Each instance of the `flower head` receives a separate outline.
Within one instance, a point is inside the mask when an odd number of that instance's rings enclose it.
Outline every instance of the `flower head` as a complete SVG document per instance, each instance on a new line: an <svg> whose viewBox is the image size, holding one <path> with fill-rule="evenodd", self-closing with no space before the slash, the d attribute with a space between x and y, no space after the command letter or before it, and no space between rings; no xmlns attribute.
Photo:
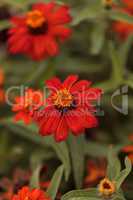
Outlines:
<svg viewBox="0 0 133 200"><path fill-rule="evenodd" d="M54 134L55 140L59 142L64 140L68 137L68 133L71 131L76 136L84 132L85 128L89 128L97 126L97 120L95 116L93 114L95 111L94 107L92 104L92 102L99 99L101 94L101 90L96 88L90 88L91 82L84 80L78 81L78 76L76 75L70 75L63 83L57 78L56 77L51 79L51 80L46 81L47 86L50 90L51 92L47 100L47 105L43 110L36 112L36 115L34 116L35 122L36 120L39 125L40 129L40 134L44 136L52 134Z"/></svg>
<svg viewBox="0 0 133 200"><path fill-rule="evenodd" d="M26 186L24 187L20 190L19 189L18 193L13 196L12 200L50 200L50 196L49 198L48 195L46 193L39 189L36 189L30 190L30 188Z"/></svg>
<svg viewBox="0 0 133 200"><path fill-rule="evenodd" d="M49 56L54 56L58 54L59 53L59 49L57 41L59 40L63 41L67 39L71 34L71 30L64 25L68 23L72 20L71 19L69 12L69 7L65 5L60 6L56 4L56 3L52 1L51 3L38 3L34 4L31 11L27 12L27 14L23 16L18 16L11 19L13 26L9 32L10 37L8 43L10 52L14 54L19 53L25 54L35 60L40 60Z"/></svg>
<svg viewBox="0 0 133 200"><path fill-rule="evenodd" d="M22 120L26 123L24 124L29 124L31 122L32 118L32 114L42 106L44 105L44 100L42 92L38 90L37 91L32 89L27 89L25 92L24 96L19 96L15 98L15 103L12 108L13 111L17 113L14 118L15 121Z"/></svg>
<svg viewBox="0 0 133 200"><path fill-rule="evenodd" d="M100 183L98 187L98 190L101 196L105 197L109 197L113 195L116 191L116 186L114 182L109 180L108 178L104 178Z"/></svg>
<svg viewBox="0 0 133 200"><path fill-rule="evenodd" d="M133 24L130 24L126 22L122 21L118 21L114 23L113 26L114 31L117 32L120 37L120 38L124 39L128 37L128 35L132 34L133 32ZM126 14L133 16L133 1L129 0L123 0L124 6L125 4L124 8L121 8L121 11L124 13L128 13ZM120 8L116 8L119 9L120 9Z"/></svg>

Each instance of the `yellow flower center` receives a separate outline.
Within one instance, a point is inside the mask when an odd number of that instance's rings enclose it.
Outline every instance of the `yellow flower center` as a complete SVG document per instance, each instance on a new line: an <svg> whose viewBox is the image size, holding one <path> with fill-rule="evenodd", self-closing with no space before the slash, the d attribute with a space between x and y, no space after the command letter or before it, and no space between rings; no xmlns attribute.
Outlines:
<svg viewBox="0 0 133 200"><path fill-rule="evenodd" d="M65 88L66 89L62 89L60 90L55 94L53 95L52 99L54 103L54 105L58 107L59 108L61 108L70 107L73 101L73 98L69 91Z"/></svg>
<svg viewBox="0 0 133 200"><path fill-rule="evenodd" d="M100 195L105 196L110 196L115 193L116 189L115 183L114 182L109 180L110 179L104 178L106 179L103 179L100 183L98 188Z"/></svg>
<svg viewBox="0 0 133 200"><path fill-rule="evenodd" d="M34 28L38 28L42 26L44 22L45 23L46 22L46 18L44 17L43 13L38 10L34 10L27 13L27 18L26 22L29 27Z"/></svg>

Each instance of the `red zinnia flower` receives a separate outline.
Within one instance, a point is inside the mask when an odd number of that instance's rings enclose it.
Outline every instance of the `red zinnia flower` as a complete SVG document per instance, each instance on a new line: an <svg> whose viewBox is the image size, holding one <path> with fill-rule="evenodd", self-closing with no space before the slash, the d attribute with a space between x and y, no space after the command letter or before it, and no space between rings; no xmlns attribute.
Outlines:
<svg viewBox="0 0 133 200"><path fill-rule="evenodd" d="M23 187L22 189L18 191L18 194L14 195L12 199L13 200L30 200L28 199L33 200L49 200L52 198L48 197L48 196L45 192L39 189L35 189L31 190L30 189L29 187Z"/></svg>
<svg viewBox="0 0 133 200"><path fill-rule="evenodd" d="M46 83L51 92L50 96L47 100L48 104L43 110L36 113L35 120L39 123L40 129L40 134L44 136L52 134L54 134L55 140L58 141L62 141L66 139L70 130L76 136L84 132L85 128L89 128L94 127L97 125L97 120L95 116L93 114L94 110L94 106L92 106L92 101L96 100L100 97L101 93L101 90L99 89L94 88L90 88L91 82L84 80L78 81L78 76L76 75L70 75L63 83L57 78L56 77L52 79L47 81Z"/></svg>
<svg viewBox="0 0 133 200"><path fill-rule="evenodd" d="M113 26L114 30L119 34L120 38L123 38L124 39L128 37L128 35L132 34L133 32L133 24L130 24L123 21L117 21L119 22L115 22ZM123 3L126 5L124 6L126 7L122 8L121 9L123 12L133 16L133 1L131 0L123 0Z"/></svg>
<svg viewBox="0 0 133 200"><path fill-rule="evenodd" d="M39 91L36 91L32 89L27 89L24 96L20 96L15 98L15 103L12 108L13 111L18 113L14 116L15 121L22 120L26 123L24 124L29 124L31 122L32 118L33 117L31 117L34 112L35 111L40 108L40 107L44 105L44 100L42 92L38 90Z"/></svg>
<svg viewBox="0 0 133 200"><path fill-rule="evenodd" d="M33 59L36 60L40 60L49 56L54 56L58 54L59 50L58 44L57 43L57 39L60 39L62 41L66 40L71 34L71 30L68 28L64 26L66 24L70 22L71 18L69 14L69 7L64 5L62 6L57 5L54 1L50 3L38 3L33 5L32 10L33 11L28 12L25 16L17 17L13 17L11 20L14 26L9 32L10 36L9 41L9 48L10 52L15 54L18 53L22 53L29 56Z"/></svg>

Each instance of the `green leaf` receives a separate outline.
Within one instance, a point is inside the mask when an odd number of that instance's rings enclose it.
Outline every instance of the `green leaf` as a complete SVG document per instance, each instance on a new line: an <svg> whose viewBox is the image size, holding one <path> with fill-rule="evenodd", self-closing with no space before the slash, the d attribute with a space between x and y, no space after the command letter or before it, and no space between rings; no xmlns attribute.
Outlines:
<svg viewBox="0 0 133 200"><path fill-rule="evenodd" d="M116 11L112 10L111 12L110 10L109 16L112 20L121 21L131 24L133 24L133 16L132 15L128 15L127 13L120 11Z"/></svg>
<svg viewBox="0 0 133 200"><path fill-rule="evenodd" d="M28 5L32 5L31 4L36 2L36 0L27 0L29 1L25 0L12 0L14 1L10 0L1 0L0 4L1 3L2 5L2 3L14 8L20 10L24 11L28 9Z"/></svg>
<svg viewBox="0 0 133 200"><path fill-rule="evenodd" d="M90 189L88 190L77 190L71 191L65 194L61 199L62 200L100 200L102 199L98 197L98 194L97 189Z"/></svg>
<svg viewBox="0 0 133 200"><path fill-rule="evenodd" d="M36 169L33 171L30 181L30 186L32 189L36 188L40 188L40 172L42 165L40 165L42 164L38 165Z"/></svg>
<svg viewBox="0 0 133 200"><path fill-rule="evenodd" d="M105 27L104 23L98 22L100 23L95 23L93 29L92 33L91 34L91 53L94 54L98 54L101 50L103 46L105 39Z"/></svg>
<svg viewBox="0 0 133 200"><path fill-rule="evenodd" d="M51 198L53 200L55 199L60 185L63 174L64 168L64 166L62 165L58 167L54 174L49 186L47 190L47 192Z"/></svg>
<svg viewBox="0 0 133 200"><path fill-rule="evenodd" d="M42 150L38 150L32 153L34 154L31 155L30 162L30 168L33 170L35 170L38 165L40 162L40 161L47 160L51 159L51 158L55 157L55 153L49 148L45 148L47 147L43 148Z"/></svg>
<svg viewBox="0 0 133 200"><path fill-rule="evenodd" d="M113 148L114 147L110 148L108 156L108 161L107 176L108 178L113 181L116 179L117 179L117 178L120 174L121 166L120 162L115 153L113 149Z"/></svg>
<svg viewBox="0 0 133 200"><path fill-rule="evenodd" d="M101 4L100 6L99 1L94 1L96 2L89 2L89 5L85 6L84 8L80 8L76 10L75 11L73 15L74 15L74 19L72 25L75 25L73 26L77 25L84 20L92 20L96 19L101 12Z"/></svg>
<svg viewBox="0 0 133 200"><path fill-rule="evenodd" d="M108 150L109 146L105 144L100 144L97 142L90 142L86 141L84 145L85 146L81 148L85 148L84 149L85 154L91 156L96 157L100 157L98 156L102 157L106 157L107 155Z"/></svg>
<svg viewBox="0 0 133 200"><path fill-rule="evenodd" d="M0 25L0 31L4 29L5 29L9 28L11 24L10 23L8 20L1 20Z"/></svg>
<svg viewBox="0 0 133 200"><path fill-rule="evenodd" d="M76 186L77 189L78 187L78 189L82 187L84 171L84 163L85 159L84 148L83 149L84 145L84 135L79 136L76 138L71 134L69 137L69 142L70 150L72 161L73 172Z"/></svg>
<svg viewBox="0 0 133 200"><path fill-rule="evenodd" d="M48 150L46 152L46 147L45 149L41 151L39 150L38 152L38 150L33 153L30 160L31 164L30 167L31 165L32 174L30 182L30 187L33 188L40 188L40 179L39 181L40 177L40 171L42 167L43 163L43 160L48 159L50 159L52 155L53 158L53 152L52 152Z"/></svg>
<svg viewBox="0 0 133 200"><path fill-rule="evenodd" d="M123 79L124 72L124 68L121 58L120 54L118 50L116 50L116 48L112 42L110 40L109 47L110 56L112 63L112 74L111 76L113 81L117 83L121 83L121 82Z"/></svg>
<svg viewBox="0 0 133 200"><path fill-rule="evenodd" d="M125 197L124 197L122 192L118 192L115 194L114 195L112 199L113 200L126 200Z"/></svg>
<svg viewBox="0 0 133 200"><path fill-rule="evenodd" d="M130 34L125 41L124 40L120 46L119 50L121 59L122 59L123 66L126 66L126 64L128 57L129 50L131 49L132 45L133 38L133 34Z"/></svg>
<svg viewBox="0 0 133 200"><path fill-rule="evenodd" d="M107 92L112 91L119 87L122 83L123 85L124 79L124 75L125 71L124 67L125 67L122 59L121 58L120 52L119 52L111 41L109 43L109 53L112 64L112 69L110 79L107 80L97 84L94 86L97 87L102 88L104 92Z"/></svg>
<svg viewBox="0 0 133 200"><path fill-rule="evenodd" d="M48 142L54 149L59 158L62 162L64 164L65 172L65 180L67 181L69 177L71 169L69 154L68 148L66 143L65 142L57 143L52 139L54 138L49 138L49 142Z"/></svg>
<svg viewBox="0 0 133 200"><path fill-rule="evenodd" d="M118 189L122 186L121 185L127 177L131 171L132 169L132 164L129 158L127 157L126 156L125 162L125 166L126 168L120 172L120 174L115 181L117 186L117 190Z"/></svg>

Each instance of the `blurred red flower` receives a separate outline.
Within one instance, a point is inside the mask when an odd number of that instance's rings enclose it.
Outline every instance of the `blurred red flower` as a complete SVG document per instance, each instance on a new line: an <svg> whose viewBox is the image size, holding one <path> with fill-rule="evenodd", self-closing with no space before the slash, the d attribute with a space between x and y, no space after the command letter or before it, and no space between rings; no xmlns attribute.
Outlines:
<svg viewBox="0 0 133 200"><path fill-rule="evenodd" d="M12 112L13 111L17 113L14 118L15 121L23 120L26 123L24 124L28 124L31 123L32 119L32 114L38 109L42 106L44 105L44 100L43 93L39 90L27 89L25 92L24 96L17 96L15 99L15 103L12 108Z"/></svg>
<svg viewBox="0 0 133 200"><path fill-rule="evenodd" d="M115 31L119 34L120 38L124 39L128 37L128 35L132 34L133 32L133 24L130 24L123 21L117 21L119 22L115 22L113 25L114 31ZM122 11L125 13L126 13L133 16L133 1L131 0L123 0L123 2L125 6L124 8L121 8L121 10ZM116 9L120 9L120 8L116 8Z"/></svg>
<svg viewBox="0 0 133 200"><path fill-rule="evenodd" d="M13 200L29 200L27 199L34 200L49 200L52 198L48 197L48 196L43 190L37 189L30 190L30 188L26 186L24 187L20 190L19 189L18 194L14 195L12 199Z"/></svg>
<svg viewBox="0 0 133 200"><path fill-rule="evenodd" d="M122 153L123 152L128 154L128 157L131 161L133 165L133 144L131 144L126 146L122 149ZM132 143L133 141L133 134L129 135L129 139Z"/></svg>
<svg viewBox="0 0 133 200"><path fill-rule="evenodd" d="M5 92L3 88L3 87L5 80L5 76L2 68L0 68L0 104L6 103L5 102Z"/></svg>
<svg viewBox="0 0 133 200"><path fill-rule="evenodd" d="M21 169L17 168L18 169L15 169L13 174L12 179L6 178L8 177L3 177L0 182L0 191L1 189L0 196L0 200L11 200L14 194L22 187L29 184L30 174L28 171L25 171Z"/></svg>
<svg viewBox="0 0 133 200"><path fill-rule="evenodd" d="M68 134L71 130L75 137L84 132L85 128L89 128L97 126L97 120L95 116L94 115L95 110L93 104L92 106L92 102L99 99L101 95L101 90L96 88L90 88L91 82L84 80L78 81L78 76L76 75L69 75L63 83L57 78L56 77L51 79L51 80L46 81L47 87L50 89L51 93L47 100L47 105L43 110L36 112L35 116L34 117L35 121L39 123L40 129L40 134L43 136L54 134L55 139L57 142L65 140L68 136Z"/></svg>
<svg viewBox="0 0 133 200"><path fill-rule="evenodd" d="M13 172L11 179L10 179L7 177L5 177L1 178L0 183L0 200L11 200L14 194L15 195L22 187L27 186L29 185L31 176L33 174L29 171L31 170L23 170L19 168L16 168ZM48 187L50 183L49 179L48 181L47 181L45 176L42 177L43 174L44 176L44 171L46 176L46 173L46 166L44 166L40 174L40 188L43 190L47 190ZM61 194L59 193L58 192L57 198L58 200L58 196Z"/></svg>
<svg viewBox="0 0 133 200"><path fill-rule="evenodd" d="M68 39L71 34L71 30L63 25L67 24L72 21L69 12L69 7L65 5L60 6L56 4L56 3L52 1L51 3L38 3L33 5L32 10L25 15L23 16L17 16L12 18L11 21L14 27L11 28L9 32L10 37L8 41L9 47L10 52L14 54L18 53L22 53L29 56L30 57L35 60L40 60L48 57L49 56L54 56L58 54L59 52L59 48L57 42L57 38L61 41Z"/></svg>
<svg viewBox="0 0 133 200"><path fill-rule="evenodd" d="M96 186L102 178L104 178L106 174L107 163L105 159L100 159L96 161L94 160L89 160L87 163L87 172L84 182L84 187L87 188Z"/></svg>

